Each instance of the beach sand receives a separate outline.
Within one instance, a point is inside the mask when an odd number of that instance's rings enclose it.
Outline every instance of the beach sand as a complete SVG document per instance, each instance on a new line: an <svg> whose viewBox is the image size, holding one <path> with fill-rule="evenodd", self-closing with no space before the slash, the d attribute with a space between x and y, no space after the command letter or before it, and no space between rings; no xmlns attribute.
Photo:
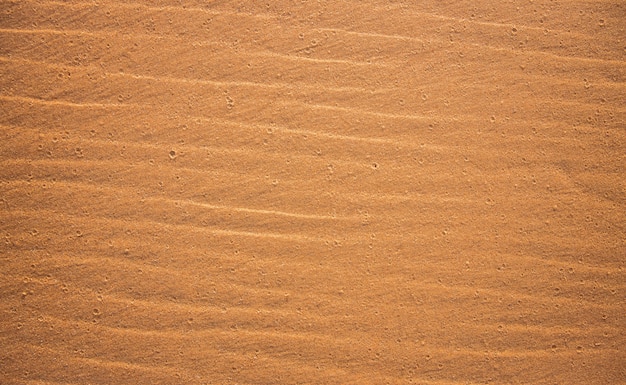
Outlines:
<svg viewBox="0 0 626 385"><path fill-rule="evenodd" d="M61 1L12 0L0 2L0 383L36 385L103 384L626 384L625 328L626 250L626 5L619 1L334 1Z"/></svg>

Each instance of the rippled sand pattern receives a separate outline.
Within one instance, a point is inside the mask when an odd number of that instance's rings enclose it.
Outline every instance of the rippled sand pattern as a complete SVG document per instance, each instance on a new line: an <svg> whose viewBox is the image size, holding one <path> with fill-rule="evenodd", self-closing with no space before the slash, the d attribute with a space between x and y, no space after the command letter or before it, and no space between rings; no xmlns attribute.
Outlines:
<svg viewBox="0 0 626 385"><path fill-rule="evenodd" d="M174 0L94 1L0 0L0 383L34 385L107 384L626 384L626 328L626 3L614 0L520 1L224 1Z"/></svg>

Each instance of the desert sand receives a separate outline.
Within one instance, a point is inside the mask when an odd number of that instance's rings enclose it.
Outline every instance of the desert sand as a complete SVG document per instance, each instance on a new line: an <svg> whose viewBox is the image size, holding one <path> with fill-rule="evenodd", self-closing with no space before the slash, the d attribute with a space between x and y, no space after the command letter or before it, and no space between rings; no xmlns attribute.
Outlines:
<svg viewBox="0 0 626 385"><path fill-rule="evenodd" d="M208 1L192 0L76 1L2 0L0 4L0 383L35 385L104 384L626 384L625 326L626 247L626 4L619 0L515 1Z"/></svg>

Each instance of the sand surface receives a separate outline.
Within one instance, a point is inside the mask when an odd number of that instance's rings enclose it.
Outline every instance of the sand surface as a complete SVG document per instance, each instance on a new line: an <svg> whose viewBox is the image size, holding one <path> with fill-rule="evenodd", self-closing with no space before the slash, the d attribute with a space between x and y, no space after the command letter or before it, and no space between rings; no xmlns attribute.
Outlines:
<svg viewBox="0 0 626 385"><path fill-rule="evenodd" d="M73 1L1 0L0 15L0 383L35 385L102 384L625 384L626 194L626 3L617 0L515 1L205 1L195 0Z"/></svg>

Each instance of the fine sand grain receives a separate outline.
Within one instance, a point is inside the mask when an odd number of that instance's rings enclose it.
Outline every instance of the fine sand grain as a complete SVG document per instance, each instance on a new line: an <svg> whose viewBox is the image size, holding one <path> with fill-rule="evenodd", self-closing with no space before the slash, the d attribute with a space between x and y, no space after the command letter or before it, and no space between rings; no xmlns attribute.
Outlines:
<svg viewBox="0 0 626 385"><path fill-rule="evenodd" d="M515 1L225 1L175 0L94 1L0 0L0 384L46 385L111 384L626 384L626 297L626 3L617 0Z"/></svg>

